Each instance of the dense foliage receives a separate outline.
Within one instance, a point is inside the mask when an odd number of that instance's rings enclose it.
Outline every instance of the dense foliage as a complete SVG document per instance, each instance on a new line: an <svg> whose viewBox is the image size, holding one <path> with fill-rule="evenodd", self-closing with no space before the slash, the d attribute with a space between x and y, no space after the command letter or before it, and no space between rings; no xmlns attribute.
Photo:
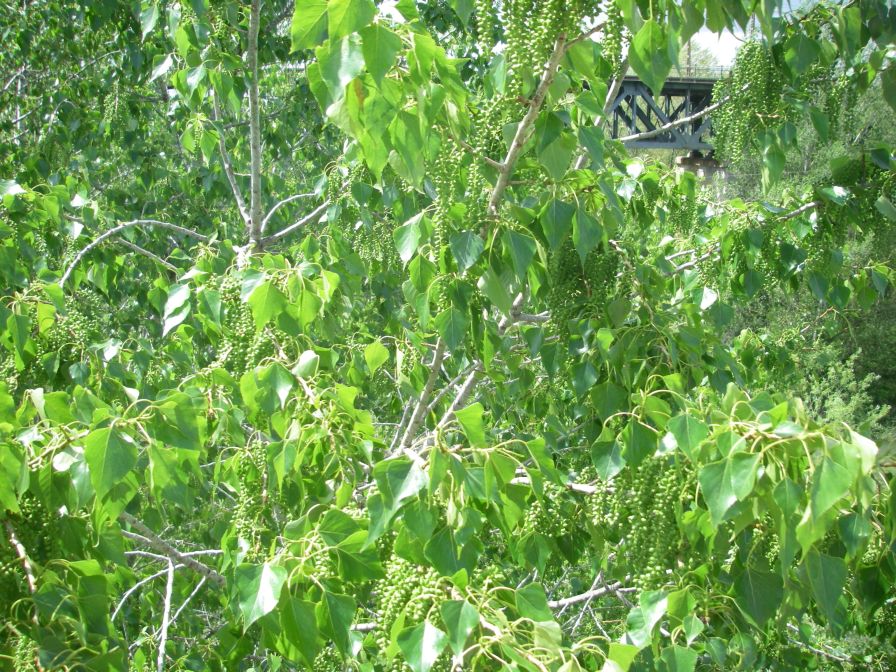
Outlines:
<svg viewBox="0 0 896 672"><path fill-rule="evenodd" d="M1 666L13 670L530 670L537 671L891 669L896 665L892 464L886 402L875 386L896 386L892 365L828 332L831 315L857 328L854 345L892 342L879 320L892 313L892 228L896 218L896 156L884 136L837 144L856 124L839 116L849 101L875 100L896 110L896 7L883 0L812 4L786 15L777 1L505 0L499 3L338 0L97 3L45 0L0 9L5 48L0 55L0 546ZM674 68L682 46L704 25L713 31L757 29L716 91L715 142L729 166L755 165L762 185L736 195L629 151L607 134L607 112L628 69L657 92ZM786 169L813 141L827 152L809 179L794 179Z"/></svg>

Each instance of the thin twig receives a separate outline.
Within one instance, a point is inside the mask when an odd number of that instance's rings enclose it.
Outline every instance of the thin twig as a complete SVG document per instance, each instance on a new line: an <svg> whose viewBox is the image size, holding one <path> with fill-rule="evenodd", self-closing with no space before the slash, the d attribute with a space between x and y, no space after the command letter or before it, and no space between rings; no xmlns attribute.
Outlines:
<svg viewBox="0 0 896 672"><path fill-rule="evenodd" d="M278 232L266 237L261 240L261 246L265 247L274 242L286 236L295 230L303 227L318 220L326 211L330 204L328 199L314 210L303 218Z"/></svg>
<svg viewBox="0 0 896 672"><path fill-rule="evenodd" d="M155 573L139 581L124 593L109 620L113 621L121 610L127 599L135 592L143 586L160 577L168 573L169 570L166 566L166 568ZM177 564L174 569L179 569L185 566L181 564Z"/></svg>
<svg viewBox="0 0 896 672"><path fill-rule="evenodd" d="M279 208L289 203L299 199L309 197L314 195L313 191L312 193L296 194L280 201L273 206L262 221L261 227L261 231L264 231L269 221Z"/></svg>
<svg viewBox="0 0 896 672"><path fill-rule="evenodd" d="M183 603L177 610L172 617L169 625L174 623L180 614L188 605L193 598L199 591L205 583L207 579L203 576Z"/></svg>
<svg viewBox="0 0 896 672"><path fill-rule="evenodd" d="M212 568L194 559L187 554L180 552L169 543L157 535L141 521L127 512L122 512L118 517L140 533L150 546L161 553L169 559L174 560L197 572L219 586L226 586L226 578Z"/></svg>
<svg viewBox="0 0 896 672"><path fill-rule="evenodd" d="M177 273L178 271L177 267L148 250L125 239L118 239L117 243L122 245L143 256L147 257L163 267L167 270L173 273Z"/></svg>
<svg viewBox="0 0 896 672"><path fill-rule="evenodd" d="M204 235L178 225L151 219L138 219L120 224L106 231L81 250L77 254L58 282L59 286L63 286L84 256L110 238L130 228L137 226L151 226L168 229L199 240L206 243L211 243L212 239Z"/></svg>
<svg viewBox="0 0 896 672"><path fill-rule="evenodd" d="M250 218L242 192L237 182L231 159L226 147L224 136L224 129L223 126L218 130L219 142L219 151L225 174L229 183L236 202L241 217L246 225L249 226ZM216 122L222 120L220 105L217 97L213 90L212 97Z"/></svg>
<svg viewBox="0 0 896 672"><path fill-rule="evenodd" d="M434 411L437 405L452 388L459 383L461 379L470 373L475 368L479 367L482 364L477 360L472 363L461 371L446 385L439 391L430 403L425 412L428 414Z"/></svg>

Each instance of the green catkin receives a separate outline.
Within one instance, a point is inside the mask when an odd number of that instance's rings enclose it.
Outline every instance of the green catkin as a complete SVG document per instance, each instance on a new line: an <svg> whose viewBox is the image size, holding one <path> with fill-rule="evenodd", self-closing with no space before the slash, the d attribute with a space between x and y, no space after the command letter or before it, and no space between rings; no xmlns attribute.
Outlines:
<svg viewBox="0 0 896 672"><path fill-rule="evenodd" d="M606 17L606 23L604 28L601 32L602 38L601 43L603 56L610 62L614 76L621 75L623 59L623 45L627 38L623 15L616 2L612 0L607 0L602 6L602 10Z"/></svg>
<svg viewBox="0 0 896 672"><path fill-rule="evenodd" d="M263 509L266 490L266 475L267 471L265 446L261 441L251 440L237 456L238 495L234 516L234 527L238 538L245 547L247 560L256 561L261 559L263 551L262 545Z"/></svg>
<svg viewBox="0 0 896 672"><path fill-rule="evenodd" d="M776 126L782 121L783 107L782 97L784 80L775 67L772 53L764 43L757 41L747 42L738 52L730 77L718 81L713 92L713 98L718 101L729 95L731 99L712 114L715 150L735 164L740 161L748 154L749 147L759 130Z"/></svg>

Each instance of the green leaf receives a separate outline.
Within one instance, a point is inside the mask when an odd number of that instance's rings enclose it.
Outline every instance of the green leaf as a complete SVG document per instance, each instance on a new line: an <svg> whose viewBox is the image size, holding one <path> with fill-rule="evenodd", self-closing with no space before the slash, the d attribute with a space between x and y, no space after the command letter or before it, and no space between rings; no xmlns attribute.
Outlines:
<svg viewBox="0 0 896 672"><path fill-rule="evenodd" d="M813 475L810 501L812 516L818 519L829 510L846 495L854 479L852 474L843 466L829 457L824 457Z"/></svg>
<svg viewBox="0 0 896 672"><path fill-rule="evenodd" d="M0 179L0 196L24 194L27 191L19 185L15 180Z"/></svg>
<svg viewBox="0 0 896 672"><path fill-rule="evenodd" d="M578 128L579 143L586 148L592 161L591 167L601 168L604 164L604 134L599 126L587 127L582 127Z"/></svg>
<svg viewBox="0 0 896 672"><path fill-rule="evenodd" d="M589 253L599 245L603 237L603 229L599 222L580 206L576 212L573 229L573 242L583 265Z"/></svg>
<svg viewBox="0 0 896 672"><path fill-rule="evenodd" d="M286 569L266 562L262 564L243 564L236 567L234 574L234 578L239 607L246 629L257 620L275 609L279 600L281 590L288 574Z"/></svg>
<svg viewBox="0 0 896 672"><path fill-rule="evenodd" d="M298 377L305 379L312 378L317 372L319 365L320 358L318 354L312 350L305 350L300 356L296 365L291 372Z"/></svg>
<svg viewBox="0 0 896 672"><path fill-rule="evenodd" d="M84 453L90 473L91 482L98 497L102 498L109 492L137 466L137 448L133 439L114 428L104 428L93 431L84 438Z"/></svg>
<svg viewBox="0 0 896 672"><path fill-rule="evenodd" d="M674 437L678 446L689 459L696 460L697 449L704 439L706 439L709 433L708 428L704 422L687 414L682 414L671 419L668 424L668 429Z"/></svg>
<svg viewBox="0 0 896 672"><path fill-rule="evenodd" d="M481 403L477 402L465 408L455 411L455 416L470 444L477 447L486 445L486 439L483 420L484 409Z"/></svg>
<svg viewBox="0 0 896 672"><path fill-rule="evenodd" d="M397 250L402 261L406 263L416 254L424 233L422 227L423 213L419 213L394 230L393 237Z"/></svg>
<svg viewBox="0 0 896 672"><path fill-rule="evenodd" d="M641 648L645 647L651 640L654 627L659 623L666 611L668 604L667 593L663 591L643 591L639 598L639 605L631 609L627 618L627 630L624 636L623 642Z"/></svg>
<svg viewBox="0 0 896 672"><path fill-rule="evenodd" d="M381 366L389 360L389 352L387 348L383 346L380 340L376 340L369 344L364 351L364 357L369 371L373 373Z"/></svg>
<svg viewBox="0 0 896 672"><path fill-rule="evenodd" d="M515 599L518 612L522 617L530 619L537 622L554 621L553 613L548 605L547 598L543 587L540 583L534 582L528 584L522 588L516 590L516 595Z"/></svg>
<svg viewBox="0 0 896 672"><path fill-rule="evenodd" d="M788 67L796 73L801 74L805 72L817 63L821 52L821 47L816 41L799 32L796 32L788 38L784 44L784 59Z"/></svg>
<svg viewBox="0 0 896 672"><path fill-rule="evenodd" d="M822 554L813 548L807 554L804 561L811 589L816 601L830 623L835 624L841 622L842 612L838 603L846 583L847 575L847 568L844 560L840 558Z"/></svg>
<svg viewBox="0 0 896 672"><path fill-rule="evenodd" d="M635 35L632 40L628 55L630 63L635 72L648 87L658 96L673 66L669 53L670 39L674 39L672 35L667 35L667 28L651 18L645 22Z"/></svg>
<svg viewBox="0 0 896 672"><path fill-rule="evenodd" d="M477 286L502 313L509 315L512 309L512 300L505 285L497 274L489 267L478 281Z"/></svg>
<svg viewBox="0 0 896 672"><path fill-rule="evenodd" d="M876 200L875 205L876 209L890 221L896 222L896 207L886 196L882 195Z"/></svg>
<svg viewBox="0 0 896 672"><path fill-rule="evenodd" d="M467 231L463 232L455 233L450 236L450 248L459 270L462 273L469 268L474 265L484 249L484 242L477 234Z"/></svg>
<svg viewBox="0 0 896 672"><path fill-rule="evenodd" d="M376 13L376 8L372 0L328 0L328 27L330 39L336 39L358 31L371 23ZM303 0L299 0L297 4L302 4Z"/></svg>
<svg viewBox="0 0 896 672"><path fill-rule="evenodd" d="M521 280L525 279L527 272L536 252L536 240L530 236L507 229L502 235L502 239L506 250L509 255L517 277Z"/></svg>
<svg viewBox="0 0 896 672"><path fill-rule="evenodd" d="M637 467L647 458L652 456L657 450L657 433L651 428L638 421L633 419L626 426L620 434L619 439L623 447L623 457L630 466Z"/></svg>
<svg viewBox="0 0 896 672"><path fill-rule="evenodd" d="M694 672L698 656L698 651L688 648L675 645L664 649L663 650L660 657L664 664L664 672Z"/></svg>
<svg viewBox="0 0 896 672"><path fill-rule="evenodd" d="M439 656L447 645L447 638L444 632L434 626L427 621L418 625L404 630L397 636L397 642L405 658L406 662L414 672L429 672Z"/></svg>
<svg viewBox="0 0 896 672"><path fill-rule="evenodd" d="M395 33L381 25L377 24L365 28L361 31L362 49L367 69L376 83L380 85L384 77L391 69L395 62L397 54L401 48L402 44L401 40Z"/></svg>
<svg viewBox="0 0 896 672"><path fill-rule="evenodd" d="M340 100L344 97L346 85L361 73L364 68L364 58L360 42L360 37L356 35L351 35L338 40L332 40L327 44L318 48L316 52L321 76L323 81L330 93L333 100Z"/></svg>
<svg viewBox="0 0 896 672"><path fill-rule="evenodd" d="M146 36L153 30L158 21L160 14L158 4L154 3L149 6L144 8L140 13L141 35L141 39L145 40Z"/></svg>
<svg viewBox="0 0 896 672"><path fill-rule="evenodd" d="M728 459L706 464L700 471L698 478L703 496L709 509L714 527L718 526L724 519L727 512L737 501L730 478Z"/></svg>
<svg viewBox="0 0 896 672"><path fill-rule="evenodd" d="M296 2L290 30L291 42L291 48L293 52L302 49L312 48L322 43L327 37L327 24L328 20L327 7L327 0L301 0Z"/></svg>
<svg viewBox="0 0 896 672"><path fill-rule="evenodd" d="M891 62L890 66L882 71L880 75L881 79L881 87L886 101L892 110L896 112L896 67Z"/></svg>
<svg viewBox="0 0 896 672"><path fill-rule="evenodd" d="M286 307L288 303L287 297L270 281L265 281L256 287L249 296L248 303L252 311L257 331L261 330L265 325L280 314Z"/></svg>
<svg viewBox="0 0 896 672"><path fill-rule="evenodd" d="M374 478L383 497L389 519L397 511L403 502L412 497L426 487L428 480L426 475L418 465L407 458L401 458L380 461L374 468Z"/></svg>
<svg viewBox="0 0 896 672"><path fill-rule="evenodd" d="M449 307L438 315L435 319L434 323L440 335L444 340L449 350L454 350L463 342L469 322L466 314L453 307Z"/></svg>
<svg viewBox="0 0 896 672"><path fill-rule="evenodd" d="M316 615L321 631L333 640L340 653L344 656L350 655L351 647L350 628L356 609L355 599L347 595L333 593L329 591L324 591L322 599L316 608Z"/></svg>
<svg viewBox="0 0 896 672"><path fill-rule="evenodd" d="M734 587L736 602L741 611L759 627L764 628L766 624L776 613L784 596L782 579L777 573L748 569L735 580Z"/></svg>
<svg viewBox="0 0 896 672"><path fill-rule="evenodd" d="M440 613L448 634L448 643L455 654L461 654L466 647L466 643L470 635L479 623L479 613L471 604L464 600L445 600L439 606Z"/></svg>
<svg viewBox="0 0 896 672"><path fill-rule="evenodd" d="M575 212L575 207L567 203L554 199L545 206L540 215L541 225L551 249L557 249L569 233Z"/></svg>
<svg viewBox="0 0 896 672"><path fill-rule="evenodd" d="M315 616L315 604L288 595L284 599L279 613L280 617L280 623L284 637L289 644L295 648L309 668L313 666L315 659L321 648L318 639L318 629Z"/></svg>

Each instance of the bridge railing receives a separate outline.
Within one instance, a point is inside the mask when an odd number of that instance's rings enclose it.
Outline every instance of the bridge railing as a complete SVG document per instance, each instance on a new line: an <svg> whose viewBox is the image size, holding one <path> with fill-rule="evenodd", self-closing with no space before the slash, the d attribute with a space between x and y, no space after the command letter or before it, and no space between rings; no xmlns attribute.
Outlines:
<svg viewBox="0 0 896 672"><path fill-rule="evenodd" d="M690 66L685 65L674 67L668 76L678 78L705 79L721 79L727 76L731 70L731 66Z"/></svg>

